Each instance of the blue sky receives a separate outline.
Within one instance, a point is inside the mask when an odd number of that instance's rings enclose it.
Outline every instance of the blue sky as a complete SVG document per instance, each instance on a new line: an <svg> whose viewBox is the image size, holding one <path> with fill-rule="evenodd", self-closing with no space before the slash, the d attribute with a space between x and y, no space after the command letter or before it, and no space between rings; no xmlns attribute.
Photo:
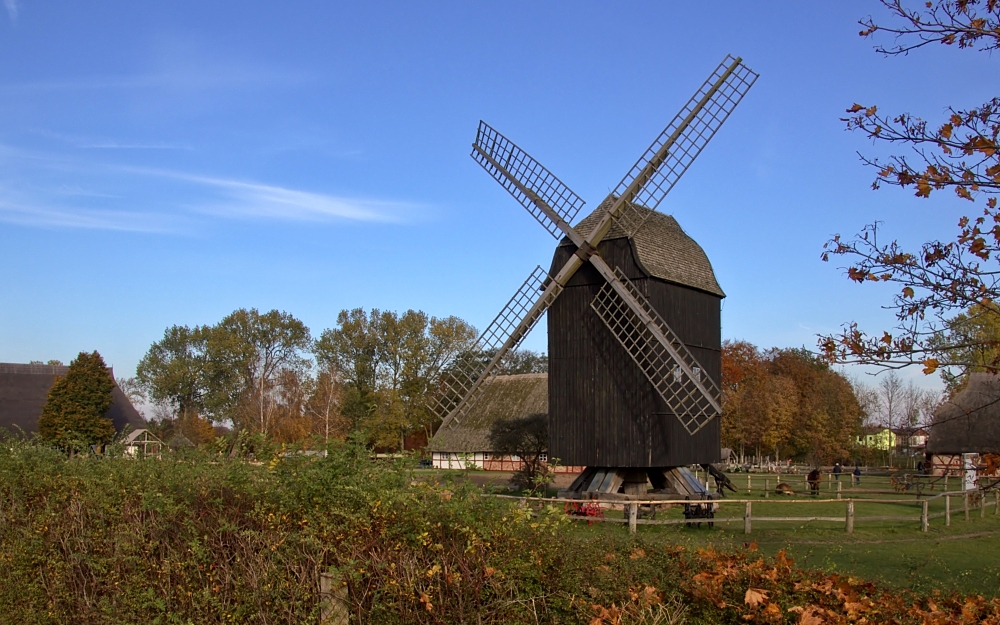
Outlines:
<svg viewBox="0 0 1000 625"><path fill-rule="evenodd" d="M287 310L319 334L343 308L422 309L433 315L459 315L482 329L537 263L547 267L555 241L468 157L477 124L483 118L528 151L583 197L593 209L726 54L740 55L762 78L662 205L706 249L725 292L723 336L767 346L815 346L815 335L854 319L871 328L887 327L886 289L849 284L836 265L820 262L821 245L834 233L852 234L876 218L907 245L950 235L966 204L943 194L924 201L898 189L870 190L872 173L859 164L855 151L875 152L861 136L845 132L839 119L854 101L937 119L948 105L972 106L995 94L996 62L978 53L932 47L903 58L882 58L858 34L857 18L883 15L875 1L823 3L535 2L288 2L52 3L6 0L0 12L0 340L0 361L69 360L80 350L99 350L120 375L131 375L138 360L168 325L214 323L239 306ZM529 337L527 347L545 349L544 328Z"/></svg>

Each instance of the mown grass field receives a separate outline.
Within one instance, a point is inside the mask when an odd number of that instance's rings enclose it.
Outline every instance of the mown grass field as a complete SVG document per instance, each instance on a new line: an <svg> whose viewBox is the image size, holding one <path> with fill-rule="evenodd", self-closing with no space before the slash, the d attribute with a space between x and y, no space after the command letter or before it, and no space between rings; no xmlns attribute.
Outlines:
<svg viewBox="0 0 1000 625"><path fill-rule="evenodd" d="M940 479L925 487L919 498L914 491L895 493L888 476L862 476L861 486L853 486L849 475L841 476L841 501L825 501L837 497L836 481L825 478L818 498L806 494L803 474L781 475L779 481L790 484L796 492L791 496L776 496L773 491L780 477L775 474L751 474L749 492L746 473L728 475L740 492L728 493L716 517L735 519L730 522L716 522L713 528L678 525L639 525L638 532L648 539L697 548L711 546L721 549L740 548L755 541L762 552L772 556L784 549L800 566L859 577L893 586L923 592L933 591L971 593L991 597L1000 597L1000 521L994 496L988 494L982 511L973 502L966 522L962 496L951 496L951 526L942 518L931 518L928 533L920 532L920 500L927 499L931 517L945 513L944 486ZM750 535L745 534L743 520L746 499L752 501L752 517L846 517L848 500L855 500L855 530L848 535L845 521L753 521ZM624 536L628 529L621 523L576 521L570 532L584 536ZM681 507L658 511L655 519L683 519ZM911 516L910 521L865 521L866 516ZM441 479L470 479L470 473L451 472ZM503 480L473 473L471 477L494 484ZM962 488L958 478L948 479L949 492ZM607 511L606 518L623 518L621 511ZM768 497L763 496L765 480L769 487ZM895 500L887 503L867 500Z"/></svg>

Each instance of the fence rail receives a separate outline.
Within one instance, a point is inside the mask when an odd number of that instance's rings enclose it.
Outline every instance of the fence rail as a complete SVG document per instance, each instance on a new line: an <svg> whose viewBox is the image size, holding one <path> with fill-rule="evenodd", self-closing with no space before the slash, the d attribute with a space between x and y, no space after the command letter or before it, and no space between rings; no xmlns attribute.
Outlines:
<svg viewBox="0 0 1000 625"><path fill-rule="evenodd" d="M635 533L637 525L687 525L744 522L744 533L751 534L753 522L824 522L845 523L846 533L853 533L855 523L889 521L919 522L921 531L929 532L930 520L944 518L946 527L951 525L952 508L951 503L953 497L962 497L962 511L967 522L970 518L971 504L978 504L981 517L985 516L987 491L975 489L945 492L916 501L901 499L861 499L857 498L835 499L768 499L766 503L758 499L664 500L617 500L597 499L581 500L505 495L490 495L496 498L518 500L523 507L533 504L555 503L564 504L574 503L600 507L602 516L570 515L571 519L592 522L628 523L630 532ZM676 519L648 519L638 518L640 507L648 507L652 509L682 506L714 506L731 505L744 504L744 515L740 517L707 517ZM841 516L753 516L753 503L770 505L823 504L845 504L845 514ZM856 516L855 509L858 504L889 504L920 507L920 516L897 515ZM930 502L944 498L945 512L929 513ZM623 518L603 517L603 509L620 509L624 512ZM994 495L994 515L1000 515L1000 490L991 490ZM980 495L975 503L971 501L972 495Z"/></svg>

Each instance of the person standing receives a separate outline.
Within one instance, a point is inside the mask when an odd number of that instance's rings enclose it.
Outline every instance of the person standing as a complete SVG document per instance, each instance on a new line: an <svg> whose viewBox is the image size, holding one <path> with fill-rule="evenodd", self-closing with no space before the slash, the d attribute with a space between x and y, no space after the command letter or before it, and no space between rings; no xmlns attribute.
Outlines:
<svg viewBox="0 0 1000 625"><path fill-rule="evenodd" d="M838 461L834 466L832 472L836 480L839 481L840 474L842 473L842 468Z"/></svg>
<svg viewBox="0 0 1000 625"><path fill-rule="evenodd" d="M854 484L856 485L860 485L861 473L860 466L857 464L853 472Z"/></svg>

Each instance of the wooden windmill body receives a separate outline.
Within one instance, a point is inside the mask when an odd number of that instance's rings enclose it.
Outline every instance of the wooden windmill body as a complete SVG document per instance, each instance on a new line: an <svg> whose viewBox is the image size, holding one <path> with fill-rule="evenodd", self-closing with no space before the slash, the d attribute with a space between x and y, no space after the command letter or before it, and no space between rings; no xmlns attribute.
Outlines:
<svg viewBox="0 0 1000 625"><path fill-rule="evenodd" d="M670 467L717 462L720 448L719 419L713 419L695 433L689 433L605 323L595 313L590 305L607 281L590 265L580 268L548 311L550 454L565 465L639 468ZM618 269L646 298L654 311L671 327L700 366L699 374L717 383L720 378L721 321L720 308L723 295L704 250L683 231L673 217L653 212L635 237L629 237L619 228L613 228L598 247L598 252L608 264ZM556 250L551 267L560 268L575 248L566 240ZM585 233L597 222L607 201L575 228Z"/></svg>
<svg viewBox="0 0 1000 625"><path fill-rule="evenodd" d="M727 57L633 166L609 196L590 215L575 226L570 225L585 203L565 184L496 130L481 121L471 155L560 242L548 272L538 267L478 339L478 355L444 369L436 399L443 427L453 428L470 413L493 379L504 371L505 359L548 311L550 373L549 378L550 454L565 464L588 466L564 495L643 493L648 479L658 491L704 493L678 466L716 462L719 458L720 303L723 296L703 250L681 230L675 219L654 210L758 78L739 58Z"/></svg>

